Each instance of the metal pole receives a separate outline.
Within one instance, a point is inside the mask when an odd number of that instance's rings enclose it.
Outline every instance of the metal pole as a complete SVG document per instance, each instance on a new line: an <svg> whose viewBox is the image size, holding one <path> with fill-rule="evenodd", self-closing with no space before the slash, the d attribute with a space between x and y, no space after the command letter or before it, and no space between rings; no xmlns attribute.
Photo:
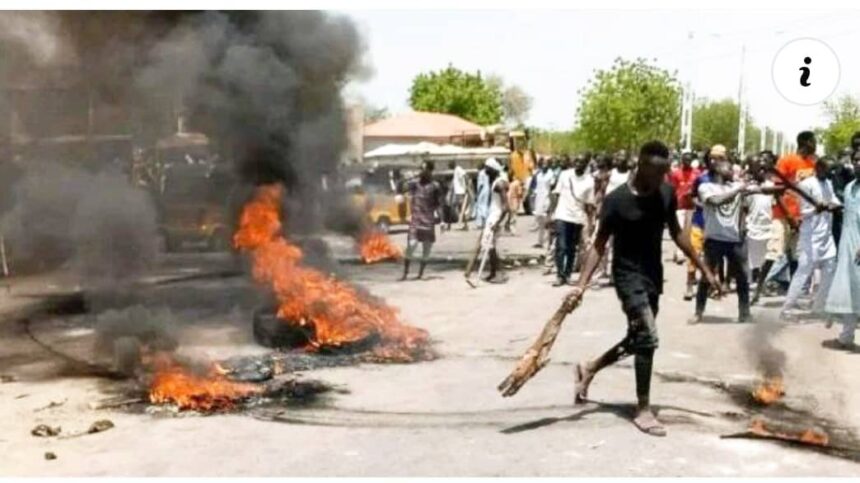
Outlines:
<svg viewBox="0 0 860 483"><path fill-rule="evenodd" d="M693 31L688 31L688 56L686 70L686 79L682 94L681 127L681 135L680 144L684 151L691 151L692 135L693 95L692 84L692 55L693 47L692 43L694 36Z"/></svg>
<svg viewBox="0 0 860 483"><path fill-rule="evenodd" d="M745 53L745 43L742 47L742 52L740 74L739 80L738 103L739 114L738 137L738 141L737 152L740 157L744 156L746 120L746 112L744 94L744 75Z"/></svg>

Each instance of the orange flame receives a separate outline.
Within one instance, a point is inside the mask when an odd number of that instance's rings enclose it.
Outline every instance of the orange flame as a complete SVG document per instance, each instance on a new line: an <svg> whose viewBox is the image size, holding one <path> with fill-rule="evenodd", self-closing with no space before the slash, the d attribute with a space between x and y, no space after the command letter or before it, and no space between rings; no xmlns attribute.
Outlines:
<svg viewBox="0 0 860 483"><path fill-rule="evenodd" d="M769 430L763 420L759 419L754 419L751 423L748 429L751 433L767 437L772 437L788 441L792 441L821 446L827 446L829 443L829 436L824 432L813 429L807 429L799 434L791 434Z"/></svg>
<svg viewBox="0 0 860 483"><path fill-rule="evenodd" d="M785 392L783 381L780 376L773 376L765 379L753 390L752 395L755 400L760 403L766 405L772 404L780 399L784 396Z"/></svg>
<svg viewBox="0 0 860 483"><path fill-rule="evenodd" d="M361 236L359 244L359 252L364 263L370 264L389 259L396 260L402 258L402 253L400 249L392 243L390 239L386 234L376 230L371 230Z"/></svg>
<svg viewBox="0 0 860 483"><path fill-rule="evenodd" d="M155 374L150 385L149 394L150 402L157 404L174 404L184 411L188 409L208 412L232 409L238 400L261 392L261 388L254 384L240 383L233 382L224 377L224 370L217 365L213 363L205 375L196 374L179 363L169 355L161 353L155 355L152 362L155 370Z"/></svg>
<svg viewBox="0 0 860 483"><path fill-rule="evenodd" d="M234 244L237 249L250 253L253 260L253 275L256 280L271 287L278 302L277 316L288 323L314 328L309 349L334 348L365 340L369 337L378 336L380 341L373 349L374 355L384 360L407 361L429 356L427 332L404 324L398 320L396 310L379 301L360 296L354 287L331 276L301 265L302 251L281 234L280 203L283 192L280 185L266 185L258 188L255 198L244 206L238 230L234 235Z"/></svg>

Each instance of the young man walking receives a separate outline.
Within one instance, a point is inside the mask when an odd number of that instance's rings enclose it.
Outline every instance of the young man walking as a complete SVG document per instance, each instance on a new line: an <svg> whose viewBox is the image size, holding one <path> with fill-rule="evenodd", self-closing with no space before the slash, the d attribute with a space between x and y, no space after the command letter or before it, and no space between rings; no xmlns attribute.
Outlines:
<svg viewBox="0 0 860 483"><path fill-rule="evenodd" d="M556 202L553 218L556 224L557 242L555 255L557 275L557 279L553 286L559 286L567 284L573 269L578 245L584 229L588 222L590 212L594 204L594 178L586 172L588 159L583 156L577 156L572 167L563 171L560 175L553 192Z"/></svg>
<svg viewBox="0 0 860 483"><path fill-rule="evenodd" d="M535 193L533 210L538 234L538 239L535 248L543 248L546 240L546 228L547 218L551 202L550 196L554 179L554 175L546 160L540 160L538 163L538 169L534 176L534 189Z"/></svg>
<svg viewBox="0 0 860 483"><path fill-rule="evenodd" d="M612 268L616 292L627 318L627 336L597 359L576 365L576 403L586 402L589 385L597 372L623 358L633 354L636 380L637 411L633 421L637 428L650 435L665 436L666 430L657 419L650 406L650 387L654 352L658 345L655 317L658 311L663 282L663 269L661 257L662 234L667 226L673 240L688 257L692 258L708 280L715 282L713 275L694 253L688 238L684 237L676 216L676 198L672 188L664 180L669 170L668 148L662 142L652 141L642 146L635 171L628 182L609 194L602 205L597 233L576 286L568 296L570 300L578 299L585 291L601 259L605 254L608 239L613 236L612 250L614 257Z"/></svg>
<svg viewBox="0 0 860 483"><path fill-rule="evenodd" d="M422 251L417 279L422 278L432 247L435 241L435 228L436 220L440 219L439 212L442 206L442 190L438 183L433 180L432 175L435 165L430 161L424 161L418 179L408 182L408 190L411 195L411 216L404 259L403 273L400 280L406 280L409 273L411 261L419 244L421 245Z"/></svg>

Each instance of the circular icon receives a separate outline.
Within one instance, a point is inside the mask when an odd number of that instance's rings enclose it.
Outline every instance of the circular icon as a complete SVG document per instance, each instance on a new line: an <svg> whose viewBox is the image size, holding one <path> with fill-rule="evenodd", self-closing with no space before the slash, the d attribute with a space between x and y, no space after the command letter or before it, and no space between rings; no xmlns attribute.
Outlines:
<svg viewBox="0 0 860 483"><path fill-rule="evenodd" d="M820 40L809 38L798 38L784 45L777 53L772 64L772 78L777 91L790 102L801 105L814 105L822 102L831 96L836 89L840 78L840 66L838 58L832 48Z"/></svg>

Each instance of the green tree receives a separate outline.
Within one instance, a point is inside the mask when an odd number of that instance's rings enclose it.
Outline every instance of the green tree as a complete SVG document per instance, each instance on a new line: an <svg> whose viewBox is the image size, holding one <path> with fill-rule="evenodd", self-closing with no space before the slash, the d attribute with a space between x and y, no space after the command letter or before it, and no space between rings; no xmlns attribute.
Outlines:
<svg viewBox="0 0 860 483"><path fill-rule="evenodd" d="M576 131L539 130L534 128L530 130L532 142L532 146L535 151L542 154L551 154L555 155L564 154L571 154L585 148Z"/></svg>
<svg viewBox="0 0 860 483"><path fill-rule="evenodd" d="M648 140L655 139L671 142L676 141L680 116L680 86L675 74L650 64L642 57L632 61L617 58L609 70L598 70L586 86L578 92L581 100L577 110L578 130L587 148L595 150L613 150L622 148L633 150Z"/></svg>
<svg viewBox="0 0 860 483"><path fill-rule="evenodd" d="M836 100L825 102L824 108L825 114L829 120L829 124L822 132L821 139L827 153L837 153L842 149L850 146L850 140L854 132L860 131L860 99L849 95L845 95Z"/></svg>
<svg viewBox="0 0 860 483"><path fill-rule="evenodd" d="M734 100L728 98L716 101L704 100L694 105L692 123L692 145L697 149L706 149L715 144L722 144L729 149L736 149L738 144L738 128L740 112L739 106ZM753 122L751 118L747 117L744 147L747 153L759 150L760 138L761 131Z"/></svg>
<svg viewBox="0 0 860 483"><path fill-rule="evenodd" d="M500 123L503 115L502 102L502 94L497 84L485 82L479 71L473 74L459 70L450 65L442 70L419 74L414 78L410 91L410 106L415 110L447 113L456 115L481 125L488 125Z"/></svg>

